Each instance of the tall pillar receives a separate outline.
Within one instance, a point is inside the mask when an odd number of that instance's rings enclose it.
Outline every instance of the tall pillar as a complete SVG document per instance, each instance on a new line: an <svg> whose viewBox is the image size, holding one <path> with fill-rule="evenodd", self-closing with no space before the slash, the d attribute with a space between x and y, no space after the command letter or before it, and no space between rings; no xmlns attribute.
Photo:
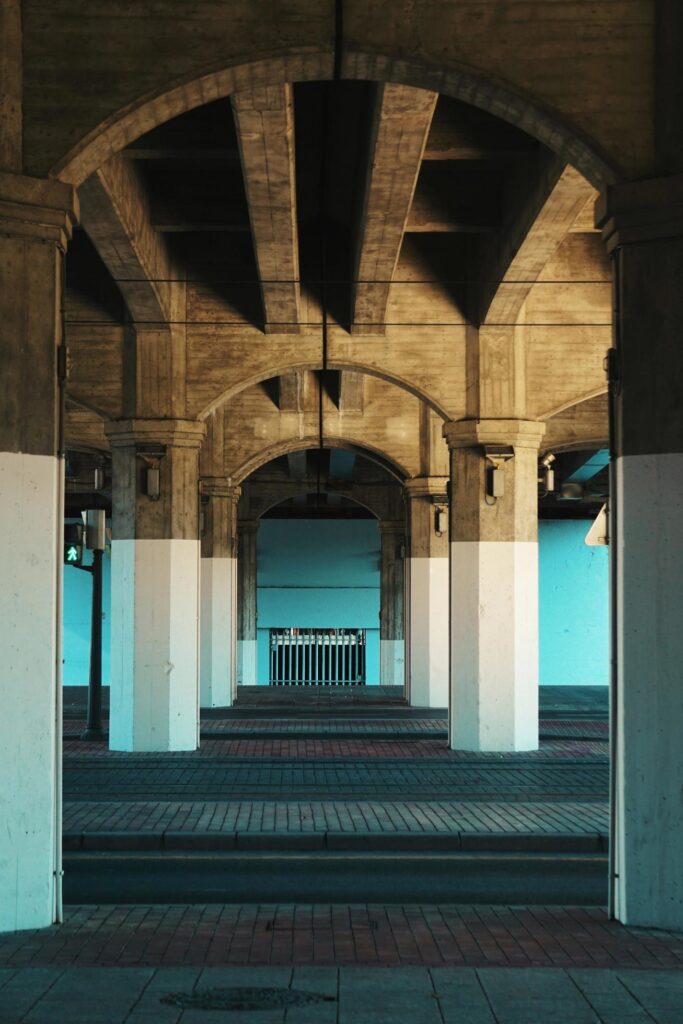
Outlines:
<svg viewBox="0 0 683 1024"><path fill-rule="evenodd" d="M683 310L683 176L614 186L601 198L596 215L612 258L617 309L611 390L614 415L613 516L610 542L613 588L613 662L617 661L612 693L612 714L616 732L613 754L615 832L612 905L616 918L631 925L683 930L683 639L683 348L680 341Z"/></svg>
<svg viewBox="0 0 683 1024"><path fill-rule="evenodd" d="M380 684L384 686L403 686L405 679L404 597L405 590L404 577L405 524L401 521L379 521L381 546L380 567Z"/></svg>
<svg viewBox="0 0 683 1024"><path fill-rule="evenodd" d="M56 919L60 897L61 822L57 815L61 745L61 585L63 541L63 476L59 366L64 255L77 212L74 190L64 184L0 172L0 567L0 679L0 932L48 926Z"/></svg>
<svg viewBox="0 0 683 1024"><path fill-rule="evenodd" d="M236 547L237 505L241 489L231 485L228 480L203 479L201 487L204 524L201 541L201 589L200 612L201 653L200 666L200 707L205 708L230 706L233 702L236 680L237 605L237 552Z"/></svg>
<svg viewBox="0 0 683 1024"><path fill-rule="evenodd" d="M434 707L449 707L449 566L447 477L423 477L407 480L405 486L409 499L410 540L408 573L409 587L408 643L409 659L410 700L411 706Z"/></svg>
<svg viewBox="0 0 683 1024"><path fill-rule="evenodd" d="M538 748L538 641L537 458L544 425L531 420L469 420L446 422L443 431L451 452L450 578L451 596L451 694L450 747L475 751L504 751L529 750ZM496 477L497 490L503 482L504 493L493 498L486 448L511 457L504 462L503 478Z"/></svg>
<svg viewBox="0 0 683 1024"><path fill-rule="evenodd" d="M238 661L237 680L240 685L256 685L258 681L257 672L257 544L258 520L238 520L238 560L237 655Z"/></svg>
<svg viewBox="0 0 683 1024"><path fill-rule="evenodd" d="M191 750L198 748L199 704L199 614L198 456L205 426L195 421L176 419L136 419L111 422L105 427L112 447L113 499L110 746L114 750L137 751Z"/></svg>

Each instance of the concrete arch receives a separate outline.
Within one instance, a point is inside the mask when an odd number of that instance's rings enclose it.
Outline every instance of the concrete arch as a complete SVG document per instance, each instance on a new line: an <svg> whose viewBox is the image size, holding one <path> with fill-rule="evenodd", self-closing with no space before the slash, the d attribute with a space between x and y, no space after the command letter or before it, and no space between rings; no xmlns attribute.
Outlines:
<svg viewBox="0 0 683 1024"><path fill-rule="evenodd" d="M319 447L320 439L316 434L306 437L297 437L270 444L260 452L250 457L235 470L232 479L235 484L240 484L252 473L277 457L298 451ZM324 447L336 448L354 452L374 461L400 483L410 476L408 469L397 461L393 456L370 445L360 445L354 441L340 437L324 437Z"/></svg>
<svg viewBox="0 0 683 1024"><path fill-rule="evenodd" d="M272 378L299 371L322 371L322 361L298 361L289 363L281 363L254 373L230 386L197 414L197 419L204 420L241 393ZM339 361L329 360L327 369L360 373L376 378L405 391L429 407L445 421L453 417L436 398L414 384L396 374L381 371L365 364L347 360Z"/></svg>
<svg viewBox="0 0 683 1024"><path fill-rule="evenodd" d="M546 420L546 431L543 441L543 451L561 452L589 448L609 447L609 428L607 404L607 388L603 387L581 397L577 401L565 404Z"/></svg>
<svg viewBox="0 0 683 1024"><path fill-rule="evenodd" d="M537 420L544 421L552 418L577 406L607 393L608 391L607 383L596 388L592 389L573 399L549 410L544 411L543 413L536 417Z"/></svg>
<svg viewBox="0 0 683 1024"><path fill-rule="evenodd" d="M358 505L364 508L374 516L380 522L383 516L375 509L366 501L362 501L357 498L347 494L342 494L341 496ZM293 493L284 498L275 499L262 510L256 518L261 519L267 512L290 499L295 494ZM326 488L325 493L342 493Z"/></svg>
<svg viewBox="0 0 683 1024"><path fill-rule="evenodd" d="M416 59L397 59L389 54L373 53L352 49L345 52L342 64L342 78L389 82L435 91L478 107L511 123L539 140L577 169L598 189L617 180L624 174L602 151L600 146L560 115L518 88L488 72L453 62L447 66ZM257 61L236 61L227 67L209 68L202 74L171 83L167 89L142 96L110 116L85 135L50 168L50 176L77 186L111 156L151 129L187 111L240 90L292 81L330 80L333 73L333 54L329 49L303 53L291 49Z"/></svg>

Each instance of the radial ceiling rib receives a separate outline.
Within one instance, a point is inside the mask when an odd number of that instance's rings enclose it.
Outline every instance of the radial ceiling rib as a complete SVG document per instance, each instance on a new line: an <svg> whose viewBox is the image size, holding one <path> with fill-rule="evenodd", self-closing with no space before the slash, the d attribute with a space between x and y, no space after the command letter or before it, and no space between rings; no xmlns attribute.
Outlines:
<svg viewBox="0 0 683 1024"><path fill-rule="evenodd" d="M300 315L300 297L296 199L293 91L290 83L233 94L232 105L238 139L256 259L258 266L264 311L264 328L267 333L293 333L299 331Z"/></svg>
<svg viewBox="0 0 683 1024"><path fill-rule="evenodd" d="M132 319L137 323L166 324L171 317L171 261L163 238L154 229L151 222L148 198L136 166L121 155L115 155L79 187L82 224L122 293Z"/></svg>
<svg viewBox="0 0 683 1024"><path fill-rule="evenodd" d="M564 165L555 155L543 155L537 174L529 178L524 189L503 225L498 242L482 269L482 282L479 320L482 325L502 324L511 325L516 323L527 295L595 192L592 186L573 167Z"/></svg>
<svg viewBox="0 0 683 1024"><path fill-rule="evenodd" d="M372 126L370 150L358 244L354 262L354 289L352 301L352 331L356 333L384 333L389 290L399 255L437 97L436 93L393 84L378 85Z"/></svg>

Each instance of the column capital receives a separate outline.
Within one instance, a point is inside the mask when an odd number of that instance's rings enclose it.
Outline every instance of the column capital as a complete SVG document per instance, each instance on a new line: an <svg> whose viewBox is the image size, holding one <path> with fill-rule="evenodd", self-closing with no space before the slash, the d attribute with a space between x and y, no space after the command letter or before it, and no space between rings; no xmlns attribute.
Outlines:
<svg viewBox="0 0 683 1024"><path fill-rule="evenodd" d="M200 478L200 492L202 496L228 499L237 503L241 496L242 490L240 485L233 484L232 478L212 477L204 477Z"/></svg>
<svg viewBox="0 0 683 1024"><path fill-rule="evenodd" d="M683 174L668 177L621 183L609 186L600 194L595 206L595 225L600 228L608 253L621 246L683 236Z"/></svg>
<svg viewBox="0 0 683 1024"><path fill-rule="evenodd" d="M126 447L149 444L183 448L200 448L206 432L206 425L203 421L180 419L141 419L112 420L105 424L105 433L112 447Z"/></svg>
<svg viewBox="0 0 683 1024"><path fill-rule="evenodd" d="M406 534L406 523L402 520L379 520L379 530L381 535L389 534L400 535Z"/></svg>
<svg viewBox="0 0 683 1024"><path fill-rule="evenodd" d="M447 498L449 478L445 476L425 476L408 479L404 482L404 487L407 493L410 498L431 497L439 498L446 502Z"/></svg>
<svg viewBox="0 0 683 1024"><path fill-rule="evenodd" d="M79 218L79 205L75 187L56 180L36 178L0 171L0 235L32 240L41 243L52 243L64 252Z"/></svg>
<svg viewBox="0 0 683 1024"><path fill-rule="evenodd" d="M450 450L461 448L472 448L492 444L510 445L515 448L538 449L545 430L545 424L539 421L515 419L464 419L460 420L446 421L443 426L443 435Z"/></svg>
<svg viewBox="0 0 683 1024"><path fill-rule="evenodd" d="M260 524L260 519L244 519L240 518L238 521L238 528L237 526L238 534L251 532L256 533Z"/></svg>

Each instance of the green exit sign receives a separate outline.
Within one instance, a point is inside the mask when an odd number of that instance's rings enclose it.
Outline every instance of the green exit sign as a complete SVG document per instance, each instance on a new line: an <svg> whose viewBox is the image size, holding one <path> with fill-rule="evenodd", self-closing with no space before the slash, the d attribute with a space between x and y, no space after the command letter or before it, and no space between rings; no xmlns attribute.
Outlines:
<svg viewBox="0 0 683 1024"><path fill-rule="evenodd" d="M79 524L66 524L64 527L64 564L81 565L83 554L83 527Z"/></svg>

